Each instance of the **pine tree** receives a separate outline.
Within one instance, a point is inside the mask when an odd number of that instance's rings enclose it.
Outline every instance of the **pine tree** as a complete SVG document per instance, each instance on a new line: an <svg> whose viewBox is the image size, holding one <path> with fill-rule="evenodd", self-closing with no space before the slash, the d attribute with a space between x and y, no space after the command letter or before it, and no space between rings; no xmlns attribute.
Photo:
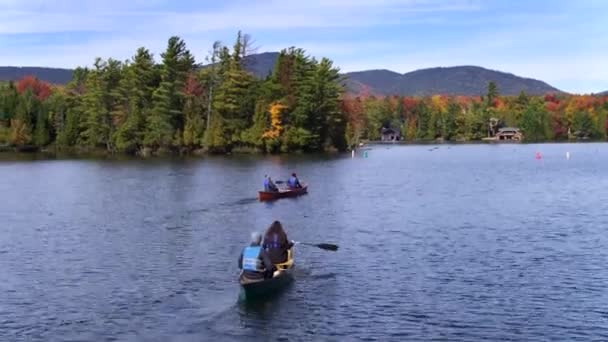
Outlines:
<svg viewBox="0 0 608 342"><path fill-rule="evenodd" d="M230 145L242 142L242 136L246 129L251 126L255 107L255 98L252 97L254 90L251 86L255 84L252 75L245 71L242 65L243 55L243 37L239 32L231 54L225 49L220 56L220 74L221 82L217 90L214 100L214 107L218 115L223 119L225 131L222 133L226 138Z"/></svg>
<svg viewBox="0 0 608 342"><path fill-rule="evenodd" d="M191 74L186 81L185 92L184 117L185 121L183 133L183 144L190 148L191 148L203 145L204 127L203 115L205 108L202 98L204 91L201 83L194 74Z"/></svg>
<svg viewBox="0 0 608 342"><path fill-rule="evenodd" d="M486 106L488 107L492 107L494 103L494 101L499 95L497 86L495 82L491 80L488 84L488 87L486 97Z"/></svg>
<svg viewBox="0 0 608 342"><path fill-rule="evenodd" d="M86 118L84 112L86 108L83 103L84 97L86 93L86 83L91 72L89 69L79 67L74 70L71 81L67 85L65 89L65 94L61 95L61 100L55 100L57 113L54 117L53 123L56 134L56 139L57 145L64 147L77 145L81 140L82 130L86 128L86 124L84 122Z"/></svg>
<svg viewBox="0 0 608 342"><path fill-rule="evenodd" d="M105 147L108 151L112 150L111 137L113 130L112 113L116 99L116 94L111 92L118 84L120 80L120 62L110 59L107 62L97 58L92 71L88 75L85 85L87 90L82 100L85 119L82 123L84 125L81 137L85 144L92 147Z"/></svg>
<svg viewBox="0 0 608 342"><path fill-rule="evenodd" d="M211 117L211 122L210 127L205 131L204 140L204 144L210 152L225 152L228 144L224 134L225 130L224 125L224 120L220 116L216 115Z"/></svg>
<svg viewBox="0 0 608 342"><path fill-rule="evenodd" d="M443 136L446 140L453 140L457 133L457 119L461 110L460 106L452 100L449 101L445 119L444 123Z"/></svg>
<svg viewBox="0 0 608 342"><path fill-rule="evenodd" d="M0 103L0 120L8 120L12 119L15 115L19 101L19 95L15 86L14 82L10 81L7 86L1 88Z"/></svg>
<svg viewBox="0 0 608 342"><path fill-rule="evenodd" d="M50 135L47 121L46 114L43 110L39 110L37 117L34 135L34 145L41 147L48 145L50 141Z"/></svg>
<svg viewBox="0 0 608 342"><path fill-rule="evenodd" d="M323 114L321 106L323 101L323 90L316 88L323 83L323 77L327 75L317 74L317 61L308 57L302 49L292 48L286 51L293 62L290 66L292 74L291 77L286 78L286 83L291 89L284 89L285 96L281 102L289 104L293 100L293 105L288 113L284 118L286 129L282 141L283 146L280 148L284 151L299 150L311 150L315 151L321 149L323 145L323 138L320 125L324 120Z"/></svg>
<svg viewBox="0 0 608 342"><path fill-rule="evenodd" d="M161 81L159 86L153 94L153 108L146 121L146 130L144 136L144 141L145 145L157 148L161 147L166 148L171 146L174 139L176 130L183 130L183 90L187 76L194 68L194 58L186 48L185 42L181 38L174 36L169 39L167 48L165 52L161 54L163 61L161 69Z"/></svg>
<svg viewBox="0 0 608 342"><path fill-rule="evenodd" d="M28 145L32 143L33 138L32 134L38 110L40 105L39 102L34 95L31 89L27 89L19 98L18 104L16 110L14 119L11 119L11 133L10 137L11 143L18 146L23 145Z"/></svg>
<svg viewBox="0 0 608 342"><path fill-rule="evenodd" d="M309 129L314 136L319 138L316 145L311 146L312 149L318 150L322 147L326 149L332 147L342 149L346 149L345 131L346 129L344 116L339 105L339 99L343 91L340 82L339 68L334 68L330 60L324 58L316 65L314 77L313 100L310 122L311 124Z"/></svg>
<svg viewBox="0 0 608 342"><path fill-rule="evenodd" d="M57 136L56 141L59 146L73 146L77 144L80 133L79 130L80 124L79 122L77 109L71 107L67 107L65 115L65 121L60 131L57 132Z"/></svg>
<svg viewBox="0 0 608 342"><path fill-rule="evenodd" d="M416 139L425 139L428 134L429 128L431 125L431 114L428 105L423 101L419 101L416 107L417 118L418 118L417 122L417 126Z"/></svg>
<svg viewBox="0 0 608 342"><path fill-rule="evenodd" d="M121 79L120 88L123 93L121 98L123 111L125 116L119 123L113 138L118 150L133 153L143 145L144 141L144 133L146 120L144 115L150 112L152 105L152 94L158 82L152 54L146 49L142 47L138 49L130 64L123 71L125 76Z"/></svg>
<svg viewBox="0 0 608 342"><path fill-rule="evenodd" d="M259 149L265 149L266 143L270 139L264 138L264 134L270 127L270 119L269 114L266 109L266 105L264 101L259 101L256 105L256 109L254 114L253 123L251 127L247 130L243 138L244 142L255 147ZM278 142L278 139L272 139L274 140Z"/></svg>
<svg viewBox="0 0 608 342"><path fill-rule="evenodd" d="M542 141L548 138L550 129L549 128L548 115L546 110L542 101L535 100L530 102L530 104L522 114L520 121L520 126L524 133L524 139L532 141Z"/></svg>

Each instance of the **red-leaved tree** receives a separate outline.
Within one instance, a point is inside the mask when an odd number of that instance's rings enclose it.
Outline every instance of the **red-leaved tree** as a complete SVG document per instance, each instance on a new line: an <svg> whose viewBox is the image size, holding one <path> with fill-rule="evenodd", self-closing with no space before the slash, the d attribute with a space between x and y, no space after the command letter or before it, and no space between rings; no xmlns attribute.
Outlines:
<svg viewBox="0 0 608 342"><path fill-rule="evenodd" d="M19 94L22 94L29 89L34 95L38 100L43 101L49 97L51 93L51 89L48 83L41 81L33 76L25 76L17 82L16 87Z"/></svg>

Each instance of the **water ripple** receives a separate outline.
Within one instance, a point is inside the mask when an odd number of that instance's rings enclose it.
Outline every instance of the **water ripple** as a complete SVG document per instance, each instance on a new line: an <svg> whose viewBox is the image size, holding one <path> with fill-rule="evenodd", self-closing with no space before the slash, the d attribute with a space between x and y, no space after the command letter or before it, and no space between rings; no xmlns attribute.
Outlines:
<svg viewBox="0 0 608 342"><path fill-rule="evenodd" d="M4 277L0 285L0 341L332 341L477 340L540 341L608 340L607 275L608 243L604 224L608 215L603 172L607 165L608 147L597 145L599 155L584 154L589 145L456 146L432 150L416 146L370 149L368 158L279 157L267 159L211 158L197 163L146 162L68 161L9 163L0 169L1 189L19 199L0 206L3 228L0 234L0 268ZM275 298L247 305L239 301L237 258L252 230L262 230L275 218L284 222L292 240L339 243L340 251L333 253L302 245L297 250L296 282ZM312 185L310 193L301 199L278 201L269 206L254 199L264 173L284 174L293 168ZM556 158L564 147L577 157L577 164ZM540 167L531 156L541 147L548 161Z"/></svg>

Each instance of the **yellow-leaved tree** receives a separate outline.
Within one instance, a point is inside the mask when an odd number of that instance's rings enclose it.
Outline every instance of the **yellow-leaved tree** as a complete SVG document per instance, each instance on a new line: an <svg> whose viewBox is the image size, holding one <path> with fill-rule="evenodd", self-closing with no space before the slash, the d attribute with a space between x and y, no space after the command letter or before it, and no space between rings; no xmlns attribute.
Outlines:
<svg viewBox="0 0 608 342"><path fill-rule="evenodd" d="M279 102L274 102L269 106L270 120L271 122L270 129L265 131L261 137L269 139L274 139L278 138L281 134L283 130L282 121L282 113L286 106Z"/></svg>

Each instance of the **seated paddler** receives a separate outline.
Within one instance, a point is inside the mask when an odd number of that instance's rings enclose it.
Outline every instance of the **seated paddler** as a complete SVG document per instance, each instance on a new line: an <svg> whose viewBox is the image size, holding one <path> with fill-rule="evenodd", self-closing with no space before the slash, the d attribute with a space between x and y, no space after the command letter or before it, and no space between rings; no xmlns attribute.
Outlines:
<svg viewBox="0 0 608 342"><path fill-rule="evenodd" d="M299 180L296 175L296 173L292 173L291 177L288 179L287 183L288 187L294 189L298 188L302 188L302 186Z"/></svg>
<svg viewBox="0 0 608 342"><path fill-rule="evenodd" d="M264 185L264 191L269 192L277 192L278 190L277 186L275 185L270 176L266 175L265 174Z"/></svg>
<svg viewBox="0 0 608 342"><path fill-rule="evenodd" d="M261 234L255 231L251 236L251 244L244 248L239 258L238 264L239 268L243 270L243 276L248 279L254 280L267 278L271 278L276 268L272 262L267 252L261 247L262 238Z"/></svg>
<svg viewBox="0 0 608 342"><path fill-rule="evenodd" d="M280 222L275 220L267 230L264 236L263 248L265 249L270 257L271 261L275 264L280 264L286 262L289 256L288 251L293 247L294 243L288 239L286 234Z"/></svg>

